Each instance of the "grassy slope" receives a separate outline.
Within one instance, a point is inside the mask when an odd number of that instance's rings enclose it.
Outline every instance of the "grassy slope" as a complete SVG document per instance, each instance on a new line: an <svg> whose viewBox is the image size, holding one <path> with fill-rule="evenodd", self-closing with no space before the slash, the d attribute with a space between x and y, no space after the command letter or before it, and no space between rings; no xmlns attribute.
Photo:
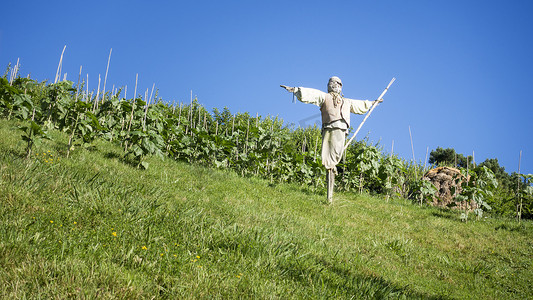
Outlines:
<svg viewBox="0 0 533 300"><path fill-rule="evenodd" d="M69 159L64 158L66 135L53 132L53 140L44 142L37 150L38 154L25 161L23 146L14 122L0 120L0 272L0 298L42 297L47 298L81 297L132 298L158 296L172 298L368 298L398 297L419 298L525 299L530 296L533 278L531 259L533 255L533 225L529 221L519 225L513 220L486 219L478 221L461 222L457 213L430 208L421 208L403 200L384 201L378 198L347 193L337 193L334 205L323 203L325 195L317 195L302 187L294 185L270 185L267 181L240 177L231 172L209 169L168 160L150 159L150 170L137 170L121 160L121 149L108 143L98 143L95 149L76 149Z"/></svg>

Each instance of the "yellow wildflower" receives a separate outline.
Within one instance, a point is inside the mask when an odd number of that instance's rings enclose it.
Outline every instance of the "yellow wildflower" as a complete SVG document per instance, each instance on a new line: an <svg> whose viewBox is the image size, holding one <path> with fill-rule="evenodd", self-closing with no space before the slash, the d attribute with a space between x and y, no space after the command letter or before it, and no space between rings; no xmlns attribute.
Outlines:
<svg viewBox="0 0 533 300"><path fill-rule="evenodd" d="M112 234L115 238L117 235L117 233L116 232L112 232Z"/></svg>
<svg viewBox="0 0 533 300"><path fill-rule="evenodd" d="M147 250L147 247L146 246L142 246L143 251L144 250Z"/></svg>

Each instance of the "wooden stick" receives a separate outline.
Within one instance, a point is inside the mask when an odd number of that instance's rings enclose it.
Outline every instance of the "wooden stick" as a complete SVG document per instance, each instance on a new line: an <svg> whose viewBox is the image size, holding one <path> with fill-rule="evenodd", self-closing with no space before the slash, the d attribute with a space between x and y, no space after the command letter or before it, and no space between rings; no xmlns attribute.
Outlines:
<svg viewBox="0 0 533 300"><path fill-rule="evenodd" d="M179 103L179 108L180 108L179 110L178 123L177 127L179 128L181 119L182 107L181 103Z"/></svg>
<svg viewBox="0 0 533 300"><path fill-rule="evenodd" d="M75 101L77 101L79 93L79 89L80 81L82 71L82 67L80 64L80 68L78 80L76 91L76 94Z"/></svg>
<svg viewBox="0 0 533 300"><path fill-rule="evenodd" d="M232 136L234 134L234 130L235 118L235 114L233 115L232 128Z"/></svg>
<svg viewBox="0 0 533 300"><path fill-rule="evenodd" d="M523 204L522 198L519 193L520 179L518 179L517 186L517 193L519 196L520 200L520 204L518 214L519 223L521 222L522 206L522 202ZM520 150L519 158L518 173L520 177L521 158L522 154L522 150Z"/></svg>
<svg viewBox="0 0 533 300"><path fill-rule="evenodd" d="M97 93L96 97L94 101L93 109L93 113L95 113L95 111L98 107L98 103L100 88L101 78L99 73L99 77L98 84Z"/></svg>
<svg viewBox="0 0 533 300"><path fill-rule="evenodd" d="M378 98L377 101L375 101L363 120L352 137L346 144L343 150L343 153L353 140L359 131L370 115L374 109L379 103L379 100L381 100L392 84L395 80L395 78L392 78L392 79L388 85Z"/></svg>
<svg viewBox="0 0 533 300"><path fill-rule="evenodd" d="M89 86L88 88L89 76L87 72L86 90L86 102L89 102Z"/></svg>
<svg viewBox="0 0 533 300"><path fill-rule="evenodd" d="M427 147L425 160L424 163L424 171L426 167L426 163L428 159L428 155L429 147Z"/></svg>
<svg viewBox="0 0 533 300"><path fill-rule="evenodd" d="M149 102L146 102L145 108L145 112L142 120L142 126L144 132L145 129L145 121L147 113L148 107ZM149 91L148 87L147 90L146 90L144 99L147 100L148 98L148 89Z"/></svg>
<svg viewBox="0 0 533 300"><path fill-rule="evenodd" d="M155 87L155 83L153 83L153 86L151 91L150 98L149 98L145 108L145 113L143 119L143 131L145 127L145 125L147 114L148 108L150 104L153 94L154 89ZM148 89L147 89L145 98L146 100L147 95Z"/></svg>
<svg viewBox="0 0 533 300"><path fill-rule="evenodd" d="M58 66L54 83L57 83L58 79L59 80L61 72L62 65L62 61L63 57L66 47L66 45L65 45L62 52Z"/></svg>
<svg viewBox="0 0 533 300"><path fill-rule="evenodd" d="M104 81L103 91L102 104L105 100L105 93L107 78L108 72L110 61L112 50L112 48L110 48L110 51L108 59L106 71Z"/></svg>
<svg viewBox="0 0 533 300"><path fill-rule="evenodd" d="M332 168L327 171L326 178L327 176L327 201L331 204L333 203L333 199L334 183L335 174Z"/></svg>
<svg viewBox="0 0 533 300"><path fill-rule="evenodd" d="M11 72L11 75L9 80L9 84L12 85L13 82L16 77L17 73L18 73L19 65L19 58L17 58L17 63L14 67Z"/></svg>

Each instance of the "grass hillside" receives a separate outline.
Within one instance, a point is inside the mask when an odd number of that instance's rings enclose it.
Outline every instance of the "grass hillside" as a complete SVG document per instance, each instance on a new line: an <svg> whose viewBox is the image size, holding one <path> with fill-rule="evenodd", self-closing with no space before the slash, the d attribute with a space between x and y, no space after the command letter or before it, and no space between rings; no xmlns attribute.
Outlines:
<svg viewBox="0 0 533 300"><path fill-rule="evenodd" d="M531 222L500 219L485 219L462 222L457 212L417 206L406 200L389 200L351 193L336 193L333 205L325 204L325 194L316 194L304 186L284 184L271 185L269 181L241 177L230 171L221 171L173 161L169 159L149 158L150 168L142 171L122 159L122 148L99 140L90 149L74 149L67 160L65 153L68 135L52 131L53 139L37 146L31 158L25 159L24 146L16 122L0 119L0 272L0 298L165 298L176 299L199 298L265 298L272 299L332 298L349 299L388 298L475 299L530 299L533 285L533 227Z"/></svg>

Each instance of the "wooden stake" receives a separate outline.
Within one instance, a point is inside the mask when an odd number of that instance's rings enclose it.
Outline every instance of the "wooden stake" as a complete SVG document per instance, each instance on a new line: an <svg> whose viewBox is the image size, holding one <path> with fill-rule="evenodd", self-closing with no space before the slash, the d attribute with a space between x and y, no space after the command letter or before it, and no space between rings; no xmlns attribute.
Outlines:
<svg viewBox="0 0 533 300"><path fill-rule="evenodd" d="M521 220L522 208L523 204L521 196L519 192L520 184L520 177L519 178L517 184L517 193L519 196L520 202L519 209L517 213L517 216L520 224ZM520 175L521 159L522 154L522 150L520 150L519 159L518 171L519 177Z"/></svg>
<svg viewBox="0 0 533 300"><path fill-rule="evenodd" d="M326 181L327 179L327 201L331 204L333 203L333 199L334 183L335 174L333 170L334 169L331 169L327 170Z"/></svg>
<svg viewBox="0 0 533 300"><path fill-rule="evenodd" d="M234 129L235 119L235 115L233 115L232 128L232 136L234 133Z"/></svg>
<svg viewBox="0 0 533 300"><path fill-rule="evenodd" d="M426 163L428 159L428 155L429 147L427 147L425 160L424 163L424 171L426 167Z"/></svg>
<svg viewBox="0 0 533 300"><path fill-rule="evenodd" d="M153 86L151 91L150 98L149 98L145 108L145 113L143 119L143 131L145 128L146 119L148 108L149 106L152 98L154 89L155 87L155 83L153 83ZM148 89L147 88L145 95L145 100L147 97Z"/></svg>
<svg viewBox="0 0 533 300"><path fill-rule="evenodd" d="M98 109L98 103L100 88L101 78L99 73L99 75L98 79L99 77L98 84L97 93L96 97L94 101L93 109L93 113L95 113L96 109Z"/></svg>
<svg viewBox="0 0 533 300"><path fill-rule="evenodd" d="M105 100L105 94L106 84L108 72L110 61L112 50L112 48L110 48L110 51L108 59L106 71L104 81L103 91L102 104Z"/></svg>
<svg viewBox="0 0 533 300"><path fill-rule="evenodd" d="M10 77L9 81L9 83L11 86L13 82L16 78L19 68L19 58L17 58L17 62L13 69L12 68Z"/></svg>
<svg viewBox="0 0 533 300"><path fill-rule="evenodd" d="M177 127L179 128L181 119L182 107L181 103L179 103L179 110L178 123Z"/></svg>
<svg viewBox="0 0 533 300"><path fill-rule="evenodd" d="M82 70L82 66L80 65L79 75L76 89L76 94L75 101L77 102L78 97L79 93L79 89L81 76Z"/></svg>
<svg viewBox="0 0 533 300"><path fill-rule="evenodd" d="M382 93L378 98L376 102L374 102L374 103L368 112L363 120L360 124L352 137L346 144L343 149L343 153L356 136L359 131L370 115L374 109L379 103L379 100L381 100L385 94L388 90L388 89L396 79L394 78L392 78L392 79L388 85Z"/></svg>
<svg viewBox="0 0 533 300"><path fill-rule="evenodd" d="M86 102L89 102L89 86L88 82L89 80L89 76L87 72L86 90Z"/></svg>
<svg viewBox="0 0 533 300"><path fill-rule="evenodd" d="M65 45L62 52L58 66L54 83L57 83L61 75L62 63L63 56L66 48L66 45Z"/></svg>

